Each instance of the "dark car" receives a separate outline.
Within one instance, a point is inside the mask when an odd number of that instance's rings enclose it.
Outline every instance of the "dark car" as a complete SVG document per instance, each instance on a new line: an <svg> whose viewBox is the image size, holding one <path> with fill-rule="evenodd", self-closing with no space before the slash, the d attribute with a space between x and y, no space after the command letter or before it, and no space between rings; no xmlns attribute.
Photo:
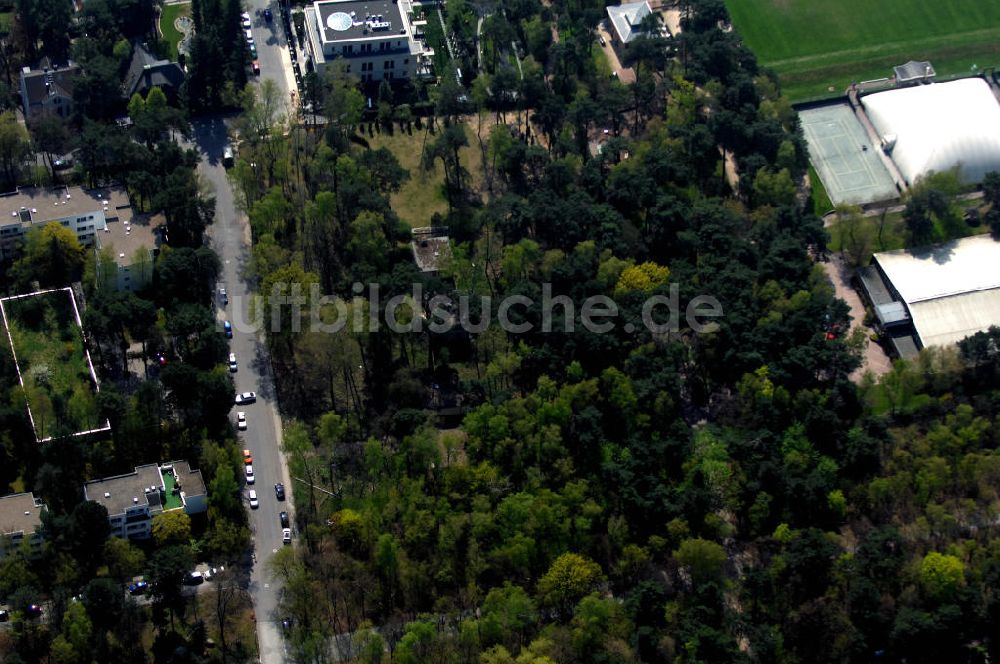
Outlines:
<svg viewBox="0 0 1000 664"><path fill-rule="evenodd" d="M282 483L277 483L274 487L277 500L281 501L285 500L285 489Z"/></svg>
<svg viewBox="0 0 1000 664"><path fill-rule="evenodd" d="M285 528L289 527L289 517L287 512L283 511L279 513L279 518L281 526Z"/></svg>
<svg viewBox="0 0 1000 664"><path fill-rule="evenodd" d="M36 604L31 604L26 607L25 612L26 616L30 618L39 618L42 614L42 607Z"/></svg>
<svg viewBox="0 0 1000 664"><path fill-rule="evenodd" d="M233 338L232 324L228 319L223 322L224 331L226 338Z"/></svg>
<svg viewBox="0 0 1000 664"><path fill-rule="evenodd" d="M6 610L0 609L0 622L5 622L9 621L9 612Z"/></svg>
<svg viewBox="0 0 1000 664"><path fill-rule="evenodd" d="M273 14L270 8L266 8L263 13L264 17L267 22L271 22L273 19Z"/></svg>
<svg viewBox="0 0 1000 664"><path fill-rule="evenodd" d="M141 595L148 591L149 586L148 582L144 581L139 581L128 586L128 592L132 595Z"/></svg>

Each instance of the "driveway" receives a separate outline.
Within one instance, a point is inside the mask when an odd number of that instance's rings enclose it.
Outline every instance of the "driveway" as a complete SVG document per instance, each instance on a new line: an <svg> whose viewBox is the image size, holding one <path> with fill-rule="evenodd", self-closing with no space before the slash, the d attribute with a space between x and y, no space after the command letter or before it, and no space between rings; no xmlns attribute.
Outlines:
<svg viewBox="0 0 1000 664"><path fill-rule="evenodd" d="M852 324L852 330L857 327L865 328L866 335L865 348L862 360L862 365L852 373L851 380L856 383L860 381L865 372L870 371L877 377L889 372L892 367L891 361L880 345L867 337L874 330L864 326L865 308L860 296L851 284L851 276L854 270L844 263L842 257L838 254L833 254L829 261L820 263L834 286L837 297L844 300L849 305Z"/></svg>
<svg viewBox="0 0 1000 664"><path fill-rule="evenodd" d="M230 350L236 354L238 370L233 376L237 392L252 391L257 393L257 403L233 408L232 418L238 410L246 413L249 430L239 433L241 447L251 450L260 508L250 511L249 521L252 532L254 553L249 590L255 606L260 661L266 664L278 664L285 661L285 650L279 627L282 617L275 614L280 590L270 577L266 567L274 553L283 546L278 513L290 510L292 486L281 449L281 426L271 374L269 356L261 334L249 328L250 286L240 277L250 254L250 235L248 223L235 207L232 189L221 161L222 152L228 140L223 118L201 120L193 123L196 146L202 154L197 171L211 187L216 200L216 217L208 232L210 246L217 252L222 263L220 286L224 285L229 295L229 304L218 311L217 316L233 321L233 337L230 341ZM281 503L275 499L274 484L278 482L285 483L287 499Z"/></svg>

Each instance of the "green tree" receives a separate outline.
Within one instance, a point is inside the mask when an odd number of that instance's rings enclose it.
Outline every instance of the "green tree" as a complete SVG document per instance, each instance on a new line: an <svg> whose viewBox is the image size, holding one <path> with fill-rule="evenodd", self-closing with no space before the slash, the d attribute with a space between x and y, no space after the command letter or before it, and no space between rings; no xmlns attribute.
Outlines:
<svg viewBox="0 0 1000 664"><path fill-rule="evenodd" d="M123 584L130 580L142 570L145 562L145 555L142 550L131 544L128 540L116 537L106 540L103 549L103 559L108 568L109 575Z"/></svg>
<svg viewBox="0 0 1000 664"><path fill-rule="evenodd" d="M678 564L687 569L691 576L692 582L696 585L706 582L716 581L721 578L726 556L724 549L717 543L699 538L684 540L673 555Z"/></svg>
<svg viewBox="0 0 1000 664"><path fill-rule="evenodd" d="M595 561L576 553L564 553L554 560L549 569L539 581L537 589L540 600L547 606L554 607L564 615L568 615L575 603L584 596L595 590L605 580L601 568Z"/></svg>
<svg viewBox="0 0 1000 664"><path fill-rule="evenodd" d="M0 113L0 168L3 174L3 185L6 191L10 191L17 185L23 163L31 153L31 146L29 134L23 125L18 122L14 113L10 111Z"/></svg>
<svg viewBox="0 0 1000 664"><path fill-rule="evenodd" d="M190 517L182 510L170 510L154 516L152 524L152 533L158 547L164 547L189 543L191 536L191 526Z"/></svg>
<svg viewBox="0 0 1000 664"><path fill-rule="evenodd" d="M768 169L760 169L754 178L753 185L753 199L755 205L787 206L794 203L797 189L788 169L783 168L776 171Z"/></svg>
<svg viewBox="0 0 1000 664"><path fill-rule="evenodd" d="M21 257L14 262L12 271L19 283L26 284L33 280L38 280L43 287L62 287L81 277L85 256L85 252L73 231L57 223L53 222L42 227L29 230L25 237L25 242Z"/></svg>
<svg viewBox="0 0 1000 664"><path fill-rule="evenodd" d="M931 598L939 601L949 599L965 581L963 563L954 556L931 551L922 560L920 568L920 579L923 589Z"/></svg>
<svg viewBox="0 0 1000 664"><path fill-rule="evenodd" d="M523 588L506 583L503 587L491 589L483 602L480 623L481 638L485 644L501 643L516 651L522 646L528 628L537 621L537 613L535 604Z"/></svg>

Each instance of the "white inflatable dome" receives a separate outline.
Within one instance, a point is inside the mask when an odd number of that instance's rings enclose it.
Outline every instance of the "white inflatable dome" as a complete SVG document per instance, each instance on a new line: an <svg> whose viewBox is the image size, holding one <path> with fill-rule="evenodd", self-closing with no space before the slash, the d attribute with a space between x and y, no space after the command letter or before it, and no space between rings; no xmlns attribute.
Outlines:
<svg viewBox="0 0 1000 664"><path fill-rule="evenodd" d="M987 172L1000 169L1000 106L987 82L978 77L949 82L925 85L882 92L863 97L862 102L868 115L881 137L895 135L896 141L890 155L909 184L930 171L940 172L961 165L960 175L964 183L979 183Z"/></svg>

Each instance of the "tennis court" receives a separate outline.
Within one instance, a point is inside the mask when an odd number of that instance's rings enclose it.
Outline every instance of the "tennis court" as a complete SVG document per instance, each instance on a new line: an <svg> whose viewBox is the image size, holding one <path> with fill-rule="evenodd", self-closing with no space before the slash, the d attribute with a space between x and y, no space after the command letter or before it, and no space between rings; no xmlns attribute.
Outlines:
<svg viewBox="0 0 1000 664"><path fill-rule="evenodd" d="M800 111L799 115L808 146L811 160L834 204L863 204L895 198L898 194L892 178L878 154L879 147L872 144L861 124L847 104L836 104Z"/></svg>

